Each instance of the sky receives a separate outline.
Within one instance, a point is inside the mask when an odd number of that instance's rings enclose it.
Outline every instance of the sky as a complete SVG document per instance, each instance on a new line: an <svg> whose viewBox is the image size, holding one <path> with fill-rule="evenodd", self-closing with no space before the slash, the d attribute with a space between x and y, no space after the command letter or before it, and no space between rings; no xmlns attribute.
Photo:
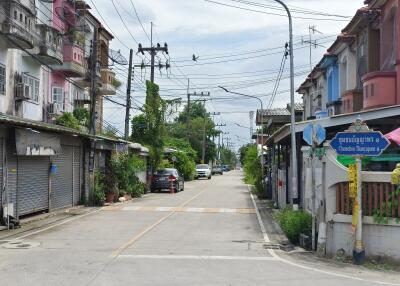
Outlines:
<svg viewBox="0 0 400 286"><path fill-rule="evenodd" d="M110 48L121 53L125 58L129 58L129 48L137 52L139 42L145 47L150 46L151 22L153 22L153 43L168 44L169 55L159 53L155 63L165 64L168 59L172 68L163 70L156 69L156 83L160 85L160 95L166 99L182 98L182 109L186 99L188 77L190 80L190 92L210 92L206 106L209 111L222 113L215 117L215 124L226 124L222 129L234 144L236 149L250 141L250 127L249 111L256 111L260 106L259 101L226 93L217 86L223 86L232 91L259 96L267 108L285 107L290 100L289 87L289 59L284 60L285 44L288 40L288 18L272 14L284 14L272 0L217 0L213 1L193 0L87 0L93 14L98 17L115 37L111 43ZM310 69L309 27L315 27L315 32L311 33L313 45L311 51L311 64L315 65L358 9L364 6L362 0L294 0L286 2L296 18L293 18L295 83L296 88L304 81ZM135 106L141 106L145 100L144 81L150 77L150 70L135 67L132 98ZM108 102L105 104L104 119L123 132L125 112L122 107ZM118 79L123 82L119 92L113 99L121 103L125 101L127 71L128 67L115 64L111 67L116 71ZM149 64L149 58L137 53L134 57L134 65ZM276 79L282 65L284 69L275 97L271 96L276 84ZM264 12L260 13L216 4L216 2ZM295 12L299 9L316 10L317 14ZM249 6L243 2L251 2L269 7ZM350 17L336 17L318 14L325 13ZM296 93L296 102L302 102L301 96ZM198 58L196 62L191 59L193 54ZM140 112L133 109L132 117Z"/></svg>

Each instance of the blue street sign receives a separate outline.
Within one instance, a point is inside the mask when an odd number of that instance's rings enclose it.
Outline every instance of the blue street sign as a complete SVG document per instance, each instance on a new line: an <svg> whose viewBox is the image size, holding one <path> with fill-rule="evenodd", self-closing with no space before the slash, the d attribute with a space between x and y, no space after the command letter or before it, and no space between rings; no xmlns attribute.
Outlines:
<svg viewBox="0 0 400 286"><path fill-rule="evenodd" d="M341 132L337 133L334 139L330 143L331 147L335 150L338 155L361 156L377 156L381 155L384 150L390 145L390 142L385 138L381 132L374 132Z"/></svg>
<svg viewBox="0 0 400 286"><path fill-rule="evenodd" d="M303 131L303 139L308 145L313 146L315 145L318 146L324 142L326 138L326 130L321 125L317 124L314 125L310 123L311 124L307 125Z"/></svg>

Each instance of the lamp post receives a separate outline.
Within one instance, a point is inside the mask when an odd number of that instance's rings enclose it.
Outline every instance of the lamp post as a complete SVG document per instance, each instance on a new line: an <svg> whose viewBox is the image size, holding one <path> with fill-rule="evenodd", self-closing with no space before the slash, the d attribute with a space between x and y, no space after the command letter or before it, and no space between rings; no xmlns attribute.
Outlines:
<svg viewBox="0 0 400 286"><path fill-rule="evenodd" d="M225 92L242 96L250 98L256 99L260 102L261 110L261 120L262 134L261 132L262 140L261 144L262 143L261 155L262 161L261 159L262 175L262 184L264 187L264 151L263 146L264 146L263 142L264 138L264 114L263 102L262 101L259 97L251 95L244 94L236 92L230 91L227 89L221 86L217 86L220 88L225 91Z"/></svg>
<svg viewBox="0 0 400 286"><path fill-rule="evenodd" d="M297 156L296 141L295 118L295 110L294 87L294 66L293 43L293 25L291 13L288 7L283 1L279 0L272 0L283 6L287 13L289 21L289 38L290 60L290 91L291 113L291 146L292 168L292 196L293 208L296 209L298 208L298 175Z"/></svg>

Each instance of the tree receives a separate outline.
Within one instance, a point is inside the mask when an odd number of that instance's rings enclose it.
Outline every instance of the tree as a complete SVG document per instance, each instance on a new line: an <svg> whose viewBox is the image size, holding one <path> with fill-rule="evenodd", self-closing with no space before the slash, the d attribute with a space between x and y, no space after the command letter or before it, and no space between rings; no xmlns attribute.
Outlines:
<svg viewBox="0 0 400 286"><path fill-rule="evenodd" d="M206 145L205 160L206 162L213 161L216 156L216 147L212 139L218 135L218 131L215 129L215 125L209 114L207 112L202 103L198 102L191 103L190 114L190 119L189 123L190 127L190 130L187 130L186 122L187 114L187 107L180 113L175 122L168 126L169 134L175 138L187 138L187 132L189 131L190 135L189 138L189 142L192 147L197 153L196 161L200 162L202 158L203 138L204 122L206 129Z"/></svg>
<svg viewBox="0 0 400 286"><path fill-rule="evenodd" d="M137 116L132 119L132 140L143 144L149 147L150 151L150 163L153 170L157 169L162 159L163 154L165 131L165 118L166 102L162 100L159 94L159 86L149 81L146 81L146 102L145 102L142 115Z"/></svg>
<svg viewBox="0 0 400 286"><path fill-rule="evenodd" d="M221 164L223 165L227 165L232 169L236 166L237 160L235 153L231 150L227 148L222 148L220 149L221 155Z"/></svg>

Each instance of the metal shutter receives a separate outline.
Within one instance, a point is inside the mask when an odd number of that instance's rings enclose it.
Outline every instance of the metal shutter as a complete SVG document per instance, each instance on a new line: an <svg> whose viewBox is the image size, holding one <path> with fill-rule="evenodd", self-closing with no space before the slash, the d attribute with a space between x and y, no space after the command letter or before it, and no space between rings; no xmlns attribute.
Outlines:
<svg viewBox="0 0 400 286"><path fill-rule="evenodd" d="M80 193L81 185L81 157L81 152L80 147L74 147L73 154L73 199L74 205L78 205L80 201L81 197L81 191Z"/></svg>
<svg viewBox="0 0 400 286"><path fill-rule="evenodd" d="M0 211L3 207L3 200L5 195L4 188L3 178L4 166L4 157L3 150L4 146L3 142L3 138L0 138Z"/></svg>
<svg viewBox="0 0 400 286"><path fill-rule="evenodd" d="M73 203L73 174L72 170L73 160L73 146L61 145L61 152L58 156L54 157L53 162L57 167L57 172L52 176L51 203L51 210L59 209L60 208L71 207Z"/></svg>
<svg viewBox="0 0 400 286"><path fill-rule="evenodd" d="M17 218L17 157L13 152L13 148L15 149L15 147L14 147L7 146L6 153L6 167L5 165L6 171L5 183L6 185L6 198L8 202L13 204L13 216Z"/></svg>
<svg viewBox="0 0 400 286"><path fill-rule="evenodd" d="M24 215L48 209L48 191L49 157L35 156L18 156L18 163L17 196L17 210L18 216Z"/></svg>

